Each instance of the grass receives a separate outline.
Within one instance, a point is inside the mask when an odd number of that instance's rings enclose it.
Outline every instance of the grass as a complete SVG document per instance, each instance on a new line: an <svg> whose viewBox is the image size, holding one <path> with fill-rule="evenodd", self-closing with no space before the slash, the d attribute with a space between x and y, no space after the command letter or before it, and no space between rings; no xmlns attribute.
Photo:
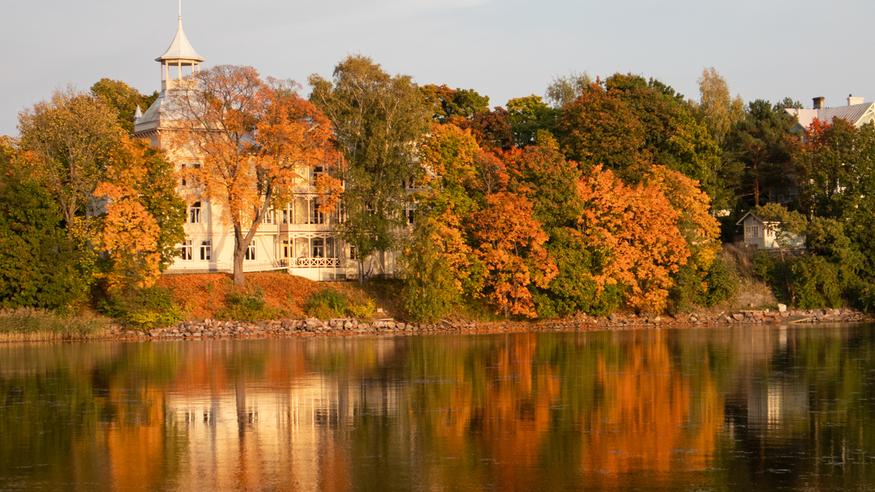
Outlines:
<svg viewBox="0 0 875 492"><path fill-rule="evenodd" d="M49 340L63 340L84 339L99 335L110 325L110 319L89 313L84 313L73 316L63 316L46 310L27 308L0 311L0 341Z"/></svg>
<svg viewBox="0 0 875 492"><path fill-rule="evenodd" d="M391 298L380 285L368 283L363 287L356 282L317 282L281 272L246 273L246 283L243 287L234 286L230 274L188 274L164 275L157 284L169 290L175 302L182 308L185 318L191 320L235 317L234 313L245 311L245 317L257 317L269 312L271 318L307 318L307 301L316 294L327 290L335 292L346 298L351 306L365 306L372 302L376 316L397 316L399 312Z"/></svg>

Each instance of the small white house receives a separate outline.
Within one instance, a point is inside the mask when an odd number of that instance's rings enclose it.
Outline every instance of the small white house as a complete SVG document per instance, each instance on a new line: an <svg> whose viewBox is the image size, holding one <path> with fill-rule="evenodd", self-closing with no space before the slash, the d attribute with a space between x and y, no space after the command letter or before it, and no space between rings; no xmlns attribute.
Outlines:
<svg viewBox="0 0 875 492"><path fill-rule="evenodd" d="M764 220L751 212L747 212L735 225L743 225L744 244L749 247L760 249L800 248L804 247L804 238L796 234L782 231L780 222Z"/></svg>

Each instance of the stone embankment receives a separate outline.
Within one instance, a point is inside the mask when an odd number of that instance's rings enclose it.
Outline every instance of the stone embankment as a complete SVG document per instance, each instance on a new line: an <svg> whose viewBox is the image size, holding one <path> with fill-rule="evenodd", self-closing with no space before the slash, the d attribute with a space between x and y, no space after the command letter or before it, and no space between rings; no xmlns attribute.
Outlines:
<svg viewBox="0 0 875 492"><path fill-rule="evenodd" d="M673 316L614 315L606 317L591 317L583 315L568 319L533 322L491 322L479 323L460 321L445 321L428 324L415 324L386 319L365 322L352 319L336 319L324 321L316 319L294 320L290 319L255 322L223 321L218 320L186 321L172 327L156 329L146 332L125 330L117 327L111 330L110 337L137 339L271 338L289 336L300 336L405 335L448 333L487 333L541 331L584 331L653 328L711 327L739 325L782 325L814 323L872 322L872 318L857 311L845 309L789 310L780 305L778 310L750 310L727 312L701 313Z"/></svg>

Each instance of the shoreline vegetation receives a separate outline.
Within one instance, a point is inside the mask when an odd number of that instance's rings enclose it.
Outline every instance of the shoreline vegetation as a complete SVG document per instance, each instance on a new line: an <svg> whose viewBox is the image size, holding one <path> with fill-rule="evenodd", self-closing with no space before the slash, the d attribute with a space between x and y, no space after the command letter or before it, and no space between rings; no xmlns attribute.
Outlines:
<svg viewBox="0 0 875 492"><path fill-rule="evenodd" d="M796 309L780 304L765 285L742 279L742 287L732 300L710 309L703 308L669 314L649 315L624 312L601 316L579 314L551 319L533 320L506 319L497 317L481 307L471 306L459 310L454 317L434 322L410 322L398 300L399 281L374 280L364 284L353 282L316 282L283 273L250 273L246 287L234 286L231 276L226 274L165 275L158 282L158 295L150 296L150 303L129 307L132 311L113 318L87 310L65 315L46 310L25 308L0 311L0 342L52 342L113 340L238 339L306 336L407 335L448 333L477 334L554 331L580 331L708 327L715 328L749 325L785 326L798 324L875 322L872 316L850 308L826 309Z"/></svg>

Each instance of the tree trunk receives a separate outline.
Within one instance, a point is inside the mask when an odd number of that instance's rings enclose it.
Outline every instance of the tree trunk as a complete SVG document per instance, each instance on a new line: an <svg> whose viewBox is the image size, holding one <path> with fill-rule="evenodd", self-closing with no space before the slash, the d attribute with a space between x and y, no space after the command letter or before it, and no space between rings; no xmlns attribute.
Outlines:
<svg viewBox="0 0 875 492"><path fill-rule="evenodd" d="M245 252L246 252L247 246L245 239L239 226L235 226L235 245L233 255L233 282L235 285L242 286L245 282L245 277L243 269Z"/></svg>

